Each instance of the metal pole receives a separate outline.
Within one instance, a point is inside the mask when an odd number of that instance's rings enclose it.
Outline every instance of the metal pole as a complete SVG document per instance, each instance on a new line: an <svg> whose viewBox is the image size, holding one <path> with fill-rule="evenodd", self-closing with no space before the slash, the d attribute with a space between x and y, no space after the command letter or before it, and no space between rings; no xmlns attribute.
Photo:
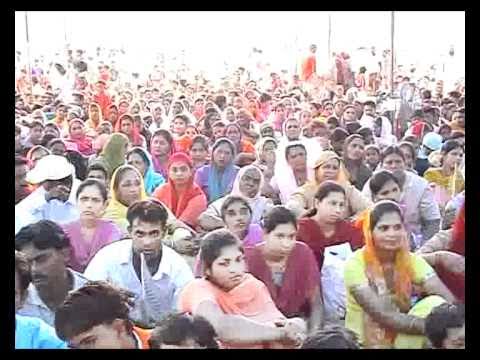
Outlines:
<svg viewBox="0 0 480 360"><path fill-rule="evenodd" d="M390 93L392 97L394 90L394 69L395 63L394 65L395 60L394 49L394 42L395 22L395 14L393 10L391 13L391 58L390 79Z"/></svg>
<svg viewBox="0 0 480 360"><path fill-rule="evenodd" d="M33 92L32 75L30 59L30 52L29 35L28 18L27 11L25 11L25 16L26 36L26 40L27 60L27 65L29 82L30 92L31 93Z"/></svg>

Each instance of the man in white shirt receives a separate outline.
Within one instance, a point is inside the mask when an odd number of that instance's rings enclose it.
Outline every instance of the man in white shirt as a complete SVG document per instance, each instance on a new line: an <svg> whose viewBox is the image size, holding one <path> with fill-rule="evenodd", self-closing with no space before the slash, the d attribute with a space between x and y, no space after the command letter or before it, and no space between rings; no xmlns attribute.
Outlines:
<svg viewBox="0 0 480 360"><path fill-rule="evenodd" d="M135 203L128 209L127 218L129 225L128 229L131 239L115 242L106 246L100 250L90 262L85 272L85 276L92 280L105 280L130 291L135 295L135 305L131 312L131 317L137 325L144 327L152 327L165 314L175 309L178 295L182 288L193 279L193 274L191 269L183 258L171 248L162 245L162 241L166 233L166 224L168 216L166 208L156 200L148 200Z"/></svg>
<svg viewBox="0 0 480 360"><path fill-rule="evenodd" d="M80 217L75 205L75 199L76 191L80 183L75 177L75 170L72 164L63 156L51 155L47 155L38 161L34 169L27 173L26 181L32 184L41 184L38 188L15 206L15 233L19 232L21 228L41 220L50 220L62 224L77 220Z"/></svg>

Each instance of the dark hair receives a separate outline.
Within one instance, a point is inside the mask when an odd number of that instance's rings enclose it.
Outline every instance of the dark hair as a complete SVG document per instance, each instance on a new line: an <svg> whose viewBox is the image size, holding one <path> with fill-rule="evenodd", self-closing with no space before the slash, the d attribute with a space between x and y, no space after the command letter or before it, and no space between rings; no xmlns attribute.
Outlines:
<svg viewBox="0 0 480 360"><path fill-rule="evenodd" d="M425 320L425 333L429 340L435 348L442 348L442 344L447 336L447 330L450 328L455 328L462 327L465 323L465 308L464 304L455 304L443 303L432 310Z"/></svg>
<svg viewBox="0 0 480 360"><path fill-rule="evenodd" d="M235 195L228 195L225 199L221 207L221 214L222 220L225 220L226 212L229 206L233 204L233 203L240 202L244 204L249 210L251 215L252 213L252 209L250 205L246 199L244 197Z"/></svg>
<svg viewBox="0 0 480 360"><path fill-rule="evenodd" d="M192 148L194 144L200 144L204 149L208 151L209 148L208 139L206 136L200 134L193 137L190 149Z"/></svg>
<svg viewBox="0 0 480 360"><path fill-rule="evenodd" d="M402 222L404 221L404 217L400 208L396 203L390 200L382 200L377 203L374 206L371 213L370 224L370 228L372 232L378 222L385 214L390 213L397 213L400 217Z"/></svg>
<svg viewBox="0 0 480 360"><path fill-rule="evenodd" d="M357 134L362 136L364 139L365 141L365 137L367 137L369 135L373 135L373 131L368 127L362 127L357 130Z"/></svg>
<svg viewBox="0 0 480 360"><path fill-rule="evenodd" d="M134 220L138 219L144 222L151 223L155 223L160 222L163 228L165 229L168 217L168 213L164 205L157 200L153 199L148 199L150 200L138 201L133 204L128 208L126 217L129 223L129 226L132 226Z"/></svg>
<svg viewBox="0 0 480 360"><path fill-rule="evenodd" d="M401 157L405 163L405 158L402 151L401 150L398 145L390 145L384 149L381 154L381 163L383 164L384 159L388 156L394 154L395 154Z"/></svg>
<svg viewBox="0 0 480 360"><path fill-rule="evenodd" d="M28 160L24 157L19 155L15 155L15 166L28 165Z"/></svg>
<svg viewBox="0 0 480 360"><path fill-rule="evenodd" d="M450 135L449 140L454 140L460 138L465 137L465 134L463 132L459 131L454 131L451 133L451 137Z"/></svg>
<svg viewBox="0 0 480 360"><path fill-rule="evenodd" d="M345 140L349 135L347 131L345 129L338 127L331 132L330 137L330 141L337 142Z"/></svg>
<svg viewBox="0 0 480 360"><path fill-rule="evenodd" d="M73 150L67 150L65 156L74 167L75 168L75 172L76 178L82 181L85 180L87 173L87 158L80 153L80 152Z"/></svg>
<svg viewBox="0 0 480 360"><path fill-rule="evenodd" d="M30 264L28 260L24 254L16 250L15 251L15 270L18 275L20 288L22 296L25 293L29 286L32 281L31 270Z"/></svg>
<svg viewBox="0 0 480 360"><path fill-rule="evenodd" d="M263 223L263 228L267 234L271 232L279 225L286 224L292 224L297 229L297 223L296 218L292 211L284 206L278 205L272 208L265 216Z"/></svg>
<svg viewBox="0 0 480 360"><path fill-rule="evenodd" d="M441 153L443 154L447 154L453 150L457 149L458 148L463 148L459 142L455 140L451 139L449 139L442 145L441 149Z"/></svg>
<svg viewBox="0 0 480 360"><path fill-rule="evenodd" d="M105 281L94 281L88 283L82 287L68 294L64 302L56 311L54 324L56 332L59 338L63 340L67 340L96 326L103 324L110 324L115 320L120 319L125 321L129 332L133 328L129 318L130 307L133 306L133 294L125 290L116 288Z"/></svg>
<svg viewBox="0 0 480 360"><path fill-rule="evenodd" d="M198 316L192 316L185 314L171 314L158 322L149 339L149 344L152 349L160 349L162 344L171 345L179 345L188 339L192 339L202 347L207 348L218 348L218 344L215 339L217 335L213 327L205 318Z"/></svg>
<svg viewBox="0 0 480 360"><path fill-rule="evenodd" d="M344 160L347 159L347 149L350 144L351 143L355 140L358 139L362 141L364 143L365 141L363 137L361 135L357 134L353 134L351 135L350 135L346 138L344 143L343 146L343 156Z"/></svg>
<svg viewBox="0 0 480 360"><path fill-rule="evenodd" d="M357 134L357 132L361 129L361 125L358 122L354 121L355 122L350 122L346 124L345 123L345 127L348 133L351 135ZM363 140L363 137L362 138Z"/></svg>
<svg viewBox="0 0 480 360"><path fill-rule="evenodd" d="M186 115L182 114L178 114L174 116L173 120L178 119L176 118L180 118L185 124L185 125L189 125L190 124L190 120L189 119Z"/></svg>
<svg viewBox="0 0 480 360"><path fill-rule="evenodd" d="M104 165L101 164L103 163L97 162L93 162L87 169L87 176L92 171L101 171L104 173L105 177L105 179L108 179L108 172Z"/></svg>
<svg viewBox="0 0 480 360"><path fill-rule="evenodd" d="M225 137L221 137L216 140L212 148L212 153L211 151L212 157L212 163L213 161L213 154L218 147L222 144L225 143L231 148L232 154L234 157L236 153L236 148L232 141L229 139Z"/></svg>
<svg viewBox="0 0 480 360"><path fill-rule="evenodd" d="M303 149L305 152L306 153L307 151L305 146L301 143L289 143L285 148L285 159L289 160L288 159L288 157L290 153L291 149L296 148L298 147Z"/></svg>
<svg viewBox="0 0 480 360"><path fill-rule="evenodd" d="M388 181L392 181L396 183L399 187L401 190L402 188L401 184L399 181L393 174L393 173L387 170L379 170L373 174L369 182L369 187L371 191L372 195L372 196L378 194L378 193Z"/></svg>
<svg viewBox="0 0 480 360"><path fill-rule="evenodd" d="M342 193L345 197L346 195L345 189L342 186L337 183L333 181L328 180L323 182L322 183L318 188L317 192L315 194L314 198L321 202L324 198L326 198L329 194L333 192L336 193ZM316 215L317 211L316 207L312 207L314 208L309 209L304 216L305 217L311 217L315 215Z"/></svg>
<svg viewBox="0 0 480 360"><path fill-rule="evenodd" d="M368 106L372 106L375 110L376 108L376 103L374 101L368 100L369 101L365 101L363 104L364 107L368 105Z"/></svg>
<svg viewBox="0 0 480 360"><path fill-rule="evenodd" d="M47 147L50 151L51 149L51 147L56 144L59 143L61 143L66 149L66 145L64 140L60 138L54 138L49 141L48 140ZM42 138L45 139L45 136Z"/></svg>
<svg viewBox="0 0 480 360"><path fill-rule="evenodd" d="M201 261L204 269L210 268L215 260L220 256L221 250L225 247L237 245L239 249L243 252L243 248L241 243L239 239L230 231L226 229L218 229L208 233L202 239L200 255Z"/></svg>
<svg viewBox="0 0 480 360"><path fill-rule="evenodd" d="M169 144L172 149L174 146L174 142L173 138L171 134L168 130L162 129L158 129L152 134L151 138L151 142L155 137L159 136L163 137Z"/></svg>
<svg viewBox="0 0 480 360"><path fill-rule="evenodd" d="M266 102L267 101L271 101L272 99L272 98L269 94L265 93L262 93L259 97L259 102L262 103Z"/></svg>
<svg viewBox="0 0 480 360"><path fill-rule="evenodd" d="M51 248L58 249L63 249L70 246L70 239L61 227L53 221L47 220L41 220L37 222L26 226L20 229L20 230L15 237L15 250L21 251L23 247L31 243L36 248L42 250Z"/></svg>
<svg viewBox="0 0 480 360"><path fill-rule="evenodd" d="M350 330L340 325L326 325L323 329L315 331L314 333L308 336L301 346L302 349L361 349L358 343L356 334Z"/></svg>
<svg viewBox="0 0 480 360"><path fill-rule="evenodd" d="M102 198L103 198L104 202L107 201L108 197L108 193L106 188L104 184L98 180L96 179L86 179L86 180L82 182L79 186L77 190L76 197L78 199L80 195L86 187L92 186L97 187L97 188L101 194Z"/></svg>

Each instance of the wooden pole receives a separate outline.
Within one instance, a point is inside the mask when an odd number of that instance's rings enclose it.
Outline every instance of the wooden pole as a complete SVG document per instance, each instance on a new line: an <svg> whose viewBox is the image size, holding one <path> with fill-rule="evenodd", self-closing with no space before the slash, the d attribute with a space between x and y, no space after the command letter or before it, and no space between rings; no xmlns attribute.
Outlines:
<svg viewBox="0 0 480 360"><path fill-rule="evenodd" d="M33 90L32 77L31 63L30 56L30 52L29 35L28 16L27 11L25 11L25 16L26 36L26 40L27 60L27 66L28 76L29 82L30 92L32 95Z"/></svg>
<svg viewBox="0 0 480 360"><path fill-rule="evenodd" d="M395 23L395 14L393 10L391 13L391 58L390 79L390 94L393 95L394 87L394 70L395 62L394 47L394 43Z"/></svg>

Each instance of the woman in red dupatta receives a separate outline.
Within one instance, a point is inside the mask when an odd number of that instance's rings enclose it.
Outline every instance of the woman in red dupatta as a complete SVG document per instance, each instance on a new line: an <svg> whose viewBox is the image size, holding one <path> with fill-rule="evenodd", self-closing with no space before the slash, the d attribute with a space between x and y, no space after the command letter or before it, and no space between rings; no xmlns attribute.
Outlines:
<svg viewBox="0 0 480 360"><path fill-rule="evenodd" d="M138 129L135 125L134 119L132 115L128 114L122 114L119 118L115 127L115 132L119 132L125 134L129 139L132 146L146 147L146 141L144 137L140 134Z"/></svg>
<svg viewBox="0 0 480 360"><path fill-rule="evenodd" d="M72 119L69 124L69 137L65 140L76 144L78 150L82 155L89 156L93 154L94 152L92 144L92 139L86 135L84 122L80 119Z"/></svg>
<svg viewBox="0 0 480 360"><path fill-rule="evenodd" d="M159 186L152 195L164 204L172 211L176 218L182 221L193 228L197 226L198 217L207 209L207 200L205 195L199 186L194 181L194 170L192 161L189 156L183 153L175 153L170 157L168 165L168 182Z"/></svg>

